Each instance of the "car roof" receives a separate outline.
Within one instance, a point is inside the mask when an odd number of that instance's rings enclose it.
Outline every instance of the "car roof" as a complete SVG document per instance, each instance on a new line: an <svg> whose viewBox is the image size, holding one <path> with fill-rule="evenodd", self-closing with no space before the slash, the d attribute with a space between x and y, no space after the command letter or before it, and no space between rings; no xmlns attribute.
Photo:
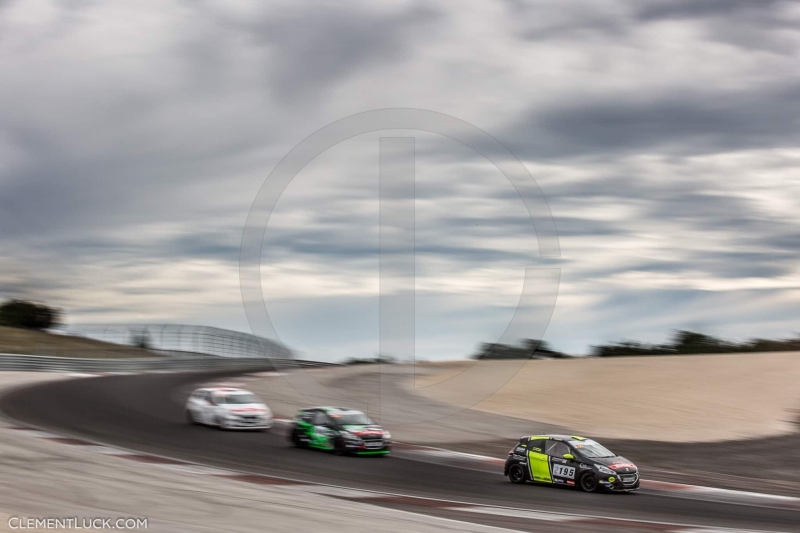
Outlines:
<svg viewBox="0 0 800 533"><path fill-rule="evenodd" d="M313 407L309 407L301 409L301 411L318 410L324 411L329 414L363 414L362 412L357 410L345 407L318 406Z"/></svg>
<svg viewBox="0 0 800 533"><path fill-rule="evenodd" d="M535 435L520 437L523 438L536 440L543 439L547 439L567 441L571 441L576 440L580 441L589 439L579 436L574 436L558 434L548 434L546 435Z"/></svg>
<svg viewBox="0 0 800 533"><path fill-rule="evenodd" d="M235 394L252 394L252 392L248 390L240 388L232 387L207 387L205 388L198 389L198 391L206 391L214 393Z"/></svg>

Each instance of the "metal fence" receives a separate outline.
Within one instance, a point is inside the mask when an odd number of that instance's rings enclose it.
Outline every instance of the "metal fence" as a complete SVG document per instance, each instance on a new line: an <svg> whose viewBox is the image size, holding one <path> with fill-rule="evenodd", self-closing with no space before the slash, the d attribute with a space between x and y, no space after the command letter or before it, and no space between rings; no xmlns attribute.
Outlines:
<svg viewBox="0 0 800 533"><path fill-rule="evenodd" d="M197 356L207 356L233 358L252 358L291 359L292 352L276 342L250 334L211 327L188 325L158 324L142 325L110 325L70 325L55 332L57 333L86 340L83 347L88 351L87 356L92 357L102 356L102 354L92 355L93 350L112 352L108 356L125 357L136 357L138 350L147 350L156 354L174 357Z"/></svg>
<svg viewBox="0 0 800 533"><path fill-rule="evenodd" d="M86 372L121 372L199 370L254 368L269 370L288 370L306 367L329 366L325 363L293 359L293 353L276 342L244 333L210 327L183 325L71 325L49 333L16 331L17 340L8 338L3 351L15 353L0 353L0 370Z"/></svg>
<svg viewBox="0 0 800 533"><path fill-rule="evenodd" d="M266 359L206 357L186 357L174 358L166 357L105 359L101 358L80 358L11 354L0 354L0 371L33 371L101 373L156 371L235 370L241 369L268 370L275 369L271 361ZM297 365L298 361L291 364Z"/></svg>

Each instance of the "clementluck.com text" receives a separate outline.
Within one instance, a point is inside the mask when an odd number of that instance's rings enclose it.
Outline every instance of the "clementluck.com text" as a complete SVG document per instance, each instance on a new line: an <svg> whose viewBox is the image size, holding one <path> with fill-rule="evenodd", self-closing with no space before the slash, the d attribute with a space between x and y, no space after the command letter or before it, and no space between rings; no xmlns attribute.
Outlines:
<svg viewBox="0 0 800 533"><path fill-rule="evenodd" d="M148 518L102 518L80 517L19 517L13 516L8 519L8 527L12 530L108 530L132 530L148 528Z"/></svg>

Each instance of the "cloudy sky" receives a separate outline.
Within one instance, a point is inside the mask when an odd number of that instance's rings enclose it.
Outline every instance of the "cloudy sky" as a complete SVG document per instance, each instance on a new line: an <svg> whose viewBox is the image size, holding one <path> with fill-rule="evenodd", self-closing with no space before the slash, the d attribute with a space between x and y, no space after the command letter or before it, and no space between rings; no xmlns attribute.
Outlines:
<svg viewBox="0 0 800 533"><path fill-rule="evenodd" d="M460 143L431 134L403 131L362 135L330 149L306 166L283 192L266 230L261 272L266 304L281 341L310 358L372 357L378 350L378 137L390 135L416 136L416 353L422 359L467 356L480 342L500 339L519 300L527 267L560 268L558 298L544 338L560 349L584 354L592 344L629 338L662 342L674 328L691 328L735 339L800 333L800 6L797 2L725 0L280 2L178 1L124 2L1 0L0 19L0 296L36 298L64 308L71 323L190 323L250 331L239 285L239 250L247 214L267 177L286 153L318 129L350 115L380 108L423 108L459 118L495 136L525 164L546 197L558 231L559 257L541 257L531 220L516 190L496 168Z"/></svg>

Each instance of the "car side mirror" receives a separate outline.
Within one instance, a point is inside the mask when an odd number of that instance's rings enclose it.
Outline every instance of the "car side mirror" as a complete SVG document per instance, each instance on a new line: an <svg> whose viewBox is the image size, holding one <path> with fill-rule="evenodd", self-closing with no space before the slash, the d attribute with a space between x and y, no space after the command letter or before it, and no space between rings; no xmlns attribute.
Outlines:
<svg viewBox="0 0 800 533"><path fill-rule="evenodd" d="M573 454L569 453L562 455L563 459L574 460L574 458Z"/></svg>

